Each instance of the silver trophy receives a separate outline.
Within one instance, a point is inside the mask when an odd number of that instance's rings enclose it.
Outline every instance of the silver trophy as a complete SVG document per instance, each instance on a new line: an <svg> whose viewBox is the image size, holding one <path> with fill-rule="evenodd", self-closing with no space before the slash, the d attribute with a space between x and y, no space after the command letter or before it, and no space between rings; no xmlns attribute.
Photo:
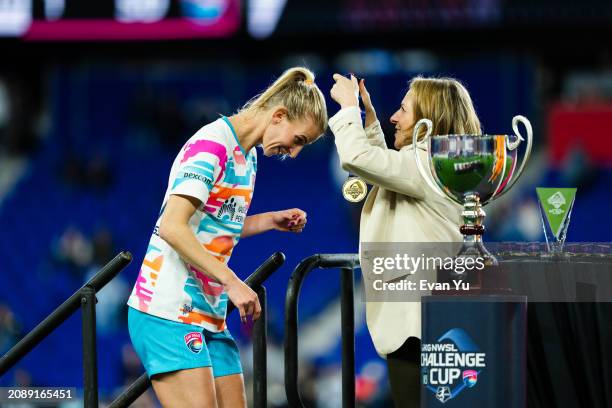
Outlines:
<svg viewBox="0 0 612 408"><path fill-rule="evenodd" d="M463 205L462 215L464 224L459 228L463 236L463 244L459 256L480 256L484 258L487 265L497 265L497 260L487 251L482 242L482 236L485 230L483 223L485 213L482 207L491 201L498 198L508 191L518 180L530 155L532 144L532 128L528 118L518 115L513 118L512 125L514 135L467 134L463 135L431 135L433 126L429 119L421 119L415 124L412 141L416 141L421 126L427 126L427 131L423 139L427 144L429 160L427 169L423 164L417 151L417 143L412 143L419 172L429 186L438 194ZM519 145L525 141L518 129L518 123L522 123L527 130L527 146L521 163L516 172Z"/></svg>

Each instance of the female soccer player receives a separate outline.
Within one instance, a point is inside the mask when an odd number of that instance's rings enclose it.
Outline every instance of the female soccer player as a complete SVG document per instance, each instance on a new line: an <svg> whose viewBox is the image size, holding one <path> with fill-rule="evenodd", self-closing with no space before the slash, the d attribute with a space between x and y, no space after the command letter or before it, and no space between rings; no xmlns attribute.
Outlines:
<svg viewBox="0 0 612 408"><path fill-rule="evenodd" d="M315 141L327 128L327 115L324 97L314 81L314 74L306 68L297 67L288 70L265 91L251 100L235 115L221 118L201 128L184 146L173 163L163 204L138 277L129 300L128 326L132 342L152 382L155 393L164 407L246 407L246 399L238 349L226 326L225 319L228 299L238 308L243 322L250 316L257 320L261 310L257 295L226 265L239 239L271 230L301 232L306 223L306 213L298 208L247 216L253 192L257 162L255 146L262 145L264 156L281 155L295 158L305 146Z"/></svg>

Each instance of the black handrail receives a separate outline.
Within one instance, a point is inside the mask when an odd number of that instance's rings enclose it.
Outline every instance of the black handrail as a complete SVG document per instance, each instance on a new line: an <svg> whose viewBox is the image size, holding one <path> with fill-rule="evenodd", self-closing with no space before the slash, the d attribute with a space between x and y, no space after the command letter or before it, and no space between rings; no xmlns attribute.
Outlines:
<svg viewBox="0 0 612 408"><path fill-rule="evenodd" d="M95 306L97 301L95 294L100 290L131 262L132 254L124 250L102 268L86 283L69 298L49 315L14 346L0 359L0 377L4 374L74 313L78 308L82 309L83 373L84 377L84 406L90 408L98 408L97 365L96 342L96 325Z"/></svg>
<svg viewBox="0 0 612 408"><path fill-rule="evenodd" d="M298 300L303 281L310 271L316 268L341 268L341 320L342 342L342 392L343 408L355 407L355 376L354 353L354 321L353 286L353 270L359 266L358 254L315 254L301 261L295 269L289 281L285 305L285 388L289 406L293 408L304 407L300 397L298 382Z"/></svg>
<svg viewBox="0 0 612 408"><path fill-rule="evenodd" d="M62 304L51 313L3 356L0 359L0 376L2 376L52 332L66 320L78 309L83 306L83 298L87 288L91 288L96 292L98 291L112 279L131 262L132 256L130 252L125 251L120 253L106 265L94 276Z"/></svg>
<svg viewBox="0 0 612 408"><path fill-rule="evenodd" d="M82 306L82 332L84 379L84 406L89 407L98 407L98 390L97 365L96 306L97 301L95 290L89 286L85 286L82 290L82 296L81 300Z"/></svg>
<svg viewBox="0 0 612 408"><path fill-rule="evenodd" d="M267 300L266 289L263 285L256 289L258 295L261 307L261 315L254 325L253 330L253 395L254 407L259 408L267 408Z"/></svg>
<svg viewBox="0 0 612 408"><path fill-rule="evenodd" d="M244 282L258 293L259 298L262 309L262 313L259 319L255 321L253 329L254 343L254 347L257 352L253 352L254 368L255 373L253 386L255 402L255 408L265 408L267 404L267 399L265 394L261 395L262 390L266 390L266 376L267 368L265 355L259 355L265 351L266 319L266 296L265 287L262 285L268 277L278 269L285 262L285 255L281 252L276 252L260 265ZM121 408L128 407L145 392L151 386L151 382L146 373L144 373L136 380L120 395L109 405L109 408ZM230 301L227 311L227 316L236 308ZM260 335L264 339L258 338Z"/></svg>

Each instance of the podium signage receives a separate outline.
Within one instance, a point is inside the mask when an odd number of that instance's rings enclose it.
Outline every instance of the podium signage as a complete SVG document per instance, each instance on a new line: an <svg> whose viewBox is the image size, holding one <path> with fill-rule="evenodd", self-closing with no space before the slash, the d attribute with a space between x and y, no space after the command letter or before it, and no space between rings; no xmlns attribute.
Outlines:
<svg viewBox="0 0 612 408"><path fill-rule="evenodd" d="M486 365L486 353L482 352L466 331L460 328L453 328L441 336L436 343L422 344L421 351L421 367L422 382L426 389L435 394L436 399L443 403L455 397L465 390L476 386L478 379Z"/></svg>
<svg viewBox="0 0 612 408"><path fill-rule="evenodd" d="M526 322L527 300L525 296L503 295L432 295L422 297L421 311L422 323L421 366L421 408L450 408L483 407L526 408L526 379Z"/></svg>

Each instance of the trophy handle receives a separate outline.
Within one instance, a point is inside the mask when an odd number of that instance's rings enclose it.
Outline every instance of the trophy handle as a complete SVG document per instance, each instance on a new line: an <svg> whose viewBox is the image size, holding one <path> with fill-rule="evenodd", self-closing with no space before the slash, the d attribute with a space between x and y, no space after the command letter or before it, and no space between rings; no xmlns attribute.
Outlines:
<svg viewBox="0 0 612 408"><path fill-rule="evenodd" d="M428 174L423 165L419 156L417 146L419 129L423 125L427 126L427 131L423 139L424 142L430 137L433 129L433 125L431 120L423 118L418 121L414 126L412 142L413 150L418 170L421 176L429 187L437 194L443 197L448 197L439 187L436 183L431 180L432 177Z"/></svg>
<svg viewBox="0 0 612 408"><path fill-rule="evenodd" d="M519 122L523 124L527 133L527 144L524 156L520 166L516 174L509 183L503 190L492 199L497 199L511 189L511 188L518 180L522 173L525 165L530 156L532 145L533 134L532 127L529 120L525 117L521 115L515 115L512 121L512 127L517 139L514 143L507 139L507 149L512 150L517 149L521 142L525 140L521 135L518 129L518 124Z"/></svg>

